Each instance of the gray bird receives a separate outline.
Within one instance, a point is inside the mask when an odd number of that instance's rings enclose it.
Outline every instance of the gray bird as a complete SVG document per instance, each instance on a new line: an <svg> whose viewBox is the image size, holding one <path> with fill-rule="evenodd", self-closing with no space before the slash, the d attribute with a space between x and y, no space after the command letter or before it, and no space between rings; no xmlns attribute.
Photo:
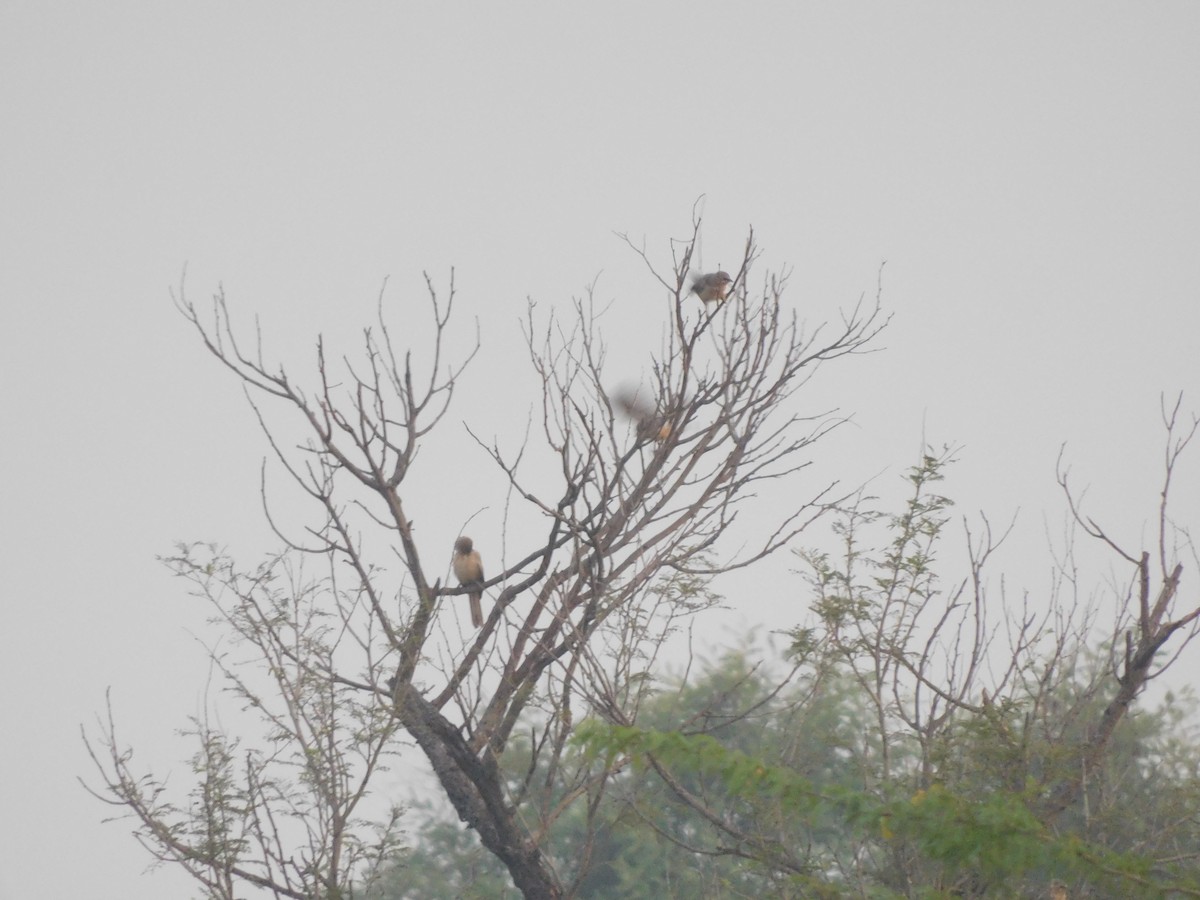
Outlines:
<svg viewBox="0 0 1200 900"><path fill-rule="evenodd" d="M472 539L461 535L455 543L452 565L453 571L461 586L479 586L479 590L472 590L469 594L472 623L475 628L483 626L483 618L481 602L482 596L482 584L485 579L480 554L473 549Z"/></svg>
<svg viewBox="0 0 1200 900"><path fill-rule="evenodd" d="M725 270L712 273L698 275L694 280L691 287L691 291L697 294L706 305L711 302L720 302L726 299L729 287L734 280Z"/></svg>

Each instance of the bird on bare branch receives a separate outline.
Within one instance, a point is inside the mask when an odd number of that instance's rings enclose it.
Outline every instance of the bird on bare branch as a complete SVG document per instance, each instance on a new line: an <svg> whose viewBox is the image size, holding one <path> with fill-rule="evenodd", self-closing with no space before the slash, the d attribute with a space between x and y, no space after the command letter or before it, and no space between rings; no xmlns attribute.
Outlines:
<svg viewBox="0 0 1200 900"><path fill-rule="evenodd" d="M727 297L729 287L734 279L725 271L718 271L713 273L701 274L695 277L690 290L696 294L706 306L713 302L723 302Z"/></svg>
<svg viewBox="0 0 1200 900"><path fill-rule="evenodd" d="M660 414L657 410L638 398L636 394L623 390L615 393L614 400L620 410L636 423L638 437L643 440L665 441L671 434L671 424L667 416Z"/></svg>
<svg viewBox="0 0 1200 900"><path fill-rule="evenodd" d="M484 624L481 601L484 576L480 554L473 547L473 539L461 535L455 543L452 566L453 571L461 586L478 586L478 590L472 590L469 595L472 623L474 627L479 628Z"/></svg>

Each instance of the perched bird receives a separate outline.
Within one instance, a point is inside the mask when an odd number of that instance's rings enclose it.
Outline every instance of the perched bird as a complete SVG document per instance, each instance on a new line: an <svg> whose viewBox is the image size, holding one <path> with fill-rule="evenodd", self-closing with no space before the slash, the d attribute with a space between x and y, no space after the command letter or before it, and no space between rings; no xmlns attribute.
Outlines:
<svg viewBox="0 0 1200 900"><path fill-rule="evenodd" d="M659 442L665 441L671 435L671 424L667 417L639 399L636 395L625 391L619 391L613 398L618 407L637 424L637 436L643 440L653 439Z"/></svg>
<svg viewBox="0 0 1200 900"><path fill-rule="evenodd" d="M476 628L483 626L483 618L481 602L484 576L480 554L473 549L472 539L461 535L455 543L452 565L454 574L462 586L478 586L477 590L472 590L469 594L472 623Z"/></svg>
<svg viewBox="0 0 1200 900"><path fill-rule="evenodd" d="M697 294L706 305L711 302L720 302L726 299L729 287L734 280L726 271L718 271L714 273L697 275L692 284L691 291Z"/></svg>

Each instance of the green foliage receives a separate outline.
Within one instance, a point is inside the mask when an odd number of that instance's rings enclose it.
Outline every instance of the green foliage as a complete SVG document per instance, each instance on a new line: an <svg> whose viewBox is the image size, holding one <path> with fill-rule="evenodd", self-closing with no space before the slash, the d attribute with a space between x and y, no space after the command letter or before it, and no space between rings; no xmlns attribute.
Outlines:
<svg viewBox="0 0 1200 900"><path fill-rule="evenodd" d="M873 793L834 786L819 790L812 781L786 768L770 766L740 751L728 750L707 735L686 735L604 725L593 721L581 726L575 739L587 752L604 756L609 763L624 755L646 766L651 760L674 771L719 779L732 797L773 801L791 818L836 818L837 828L862 845L910 844L926 858L943 866L943 881L955 882L965 872L977 883L1002 886L984 893L1008 896L1012 886L1041 873L1086 880L1129 897L1157 897L1172 892L1200 894L1200 881L1194 872L1190 877L1168 881L1153 875L1151 862L1143 856L1123 854L1045 828L1020 794L997 792L980 799L965 798L938 784L904 799L882 802Z"/></svg>
<svg viewBox="0 0 1200 900"><path fill-rule="evenodd" d="M590 824L584 804L577 804L546 838L564 872L590 847L590 866L574 895L592 900L691 897L836 897L848 894L873 897L1044 896L1051 881L1088 886L1093 896L1146 897L1200 895L1200 872L1195 865L1152 865L1148 856L1085 837L1080 827L1047 828L1036 817L1037 785L1022 779L1016 790L1004 789L994 773L1012 760L980 753L998 726L982 715L946 738L959 751L951 782L911 791L901 780L866 787L858 760L849 752L855 732L866 723L849 678L826 675L817 693L810 678L778 697L760 723L728 723L719 739L710 734L609 725L591 718L578 725L570 753L617 773ZM1135 792L1111 799L1131 813L1126 829L1136 835L1163 823L1154 806L1163 802L1176 819L1174 837L1185 846L1200 822L1200 777L1195 744L1183 740L1177 722L1189 709L1177 697L1170 706L1138 719L1114 755L1113 767L1145 771L1147 781L1128 782ZM518 897L501 866L481 849L473 833L435 819L418 833L416 844L373 897L415 900L438 897L491 898ZM768 687L766 678L736 679L746 659L735 654L716 663L684 692L662 692L645 712L662 722L710 702ZM754 838L738 843L672 794L660 772ZM1138 793L1147 788L1154 771L1148 754L1169 770L1144 802ZM802 710L793 708L798 697L808 698Z"/></svg>

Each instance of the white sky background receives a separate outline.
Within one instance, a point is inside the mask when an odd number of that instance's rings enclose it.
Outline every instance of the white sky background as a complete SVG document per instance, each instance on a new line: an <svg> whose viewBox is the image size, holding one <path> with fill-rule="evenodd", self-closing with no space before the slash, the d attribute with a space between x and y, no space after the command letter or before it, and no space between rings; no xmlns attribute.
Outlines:
<svg viewBox="0 0 1200 900"><path fill-rule="evenodd" d="M3 605L0 617L0 898L195 896L189 882L173 872L143 875L148 857L74 781L90 772L77 734L112 690L120 731L146 765L184 781L186 747L171 736L201 704L206 660L192 638L207 614L155 560L177 540L214 539L253 555L273 547L256 496L264 443L234 381L204 353L168 299L186 263L188 295L201 301L223 283L238 322L262 321L268 353L306 381L318 331L349 353L387 275L394 321L425 323L422 268L440 282L457 266L461 325L478 316L487 345L425 466L424 507L414 511L427 558L449 548L461 520L488 505L471 529L484 554L500 519L494 476L459 424L516 440L534 398L525 393L519 322L529 295L544 309L564 305L597 276L608 339L634 379L657 344L665 297L613 230L639 237L666 268L669 237L685 237L693 201L706 193L705 267L732 266L753 223L769 268L795 267L788 300L815 322L873 289L883 260L885 305L896 314L880 354L830 367L813 387L812 408L836 404L857 421L817 454L820 472L892 491L926 436L964 447L947 489L962 510L1005 520L1020 506L1020 534L1001 562L1021 586L1045 586L1044 519L1056 530L1063 514L1052 476L1062 442L1093 513L1133 546L1150 535L1161 456L1158 395L1185 390L1185 409L1199 412L1200 5L1116 4L598 4L586 13L548 4L432 8L413 4L56 4L7 1L0 6L0 307ZM804 602L783 558L755 577L769 589L729 598L736 624L783 627L804 617ZM1200 459L1192 454L1178 482L1179 518L1200 528ZM1200 572L1184 578L1194 599Z"/></svg>

